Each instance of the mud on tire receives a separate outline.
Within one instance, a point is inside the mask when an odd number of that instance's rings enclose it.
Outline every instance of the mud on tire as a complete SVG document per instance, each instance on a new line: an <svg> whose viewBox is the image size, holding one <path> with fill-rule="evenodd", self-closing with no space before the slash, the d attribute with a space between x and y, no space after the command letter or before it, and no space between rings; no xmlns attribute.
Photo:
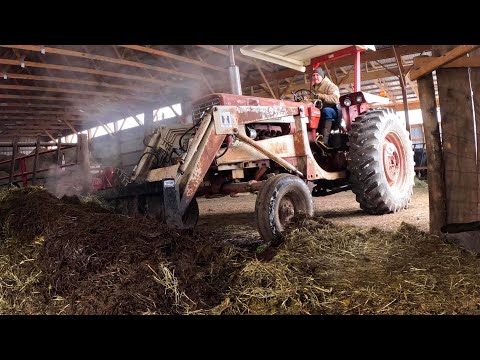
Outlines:
<svg viewBox="0 0 480 360"><path fill-rule="evenodd" d="M413 191L414 179L414 163L412 145L404 125L392 109L371 109L357 119L352 125L348 157L348 163L349 179L357 201L362 209L371 214L384 214L399 211L407 207Z"/></svg>

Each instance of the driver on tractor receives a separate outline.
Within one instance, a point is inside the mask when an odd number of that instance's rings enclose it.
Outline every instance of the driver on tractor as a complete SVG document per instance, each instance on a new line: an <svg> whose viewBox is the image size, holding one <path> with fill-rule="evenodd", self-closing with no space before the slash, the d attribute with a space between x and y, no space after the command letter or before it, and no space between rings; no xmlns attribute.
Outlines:
<svg viewBox="0 0 480 360"><path fill-rule="evenodd" d="M331 131L333 122L337 122L339 118L339 106L338 108L340 94L338 86L333 83L328 77L325 77L324 71L318 66L313 72L311 79L311 86L312 92L316 94L316 98L321 100L321 121L318 132L323 135L323 142L328 146L329 135Z"/></svg>

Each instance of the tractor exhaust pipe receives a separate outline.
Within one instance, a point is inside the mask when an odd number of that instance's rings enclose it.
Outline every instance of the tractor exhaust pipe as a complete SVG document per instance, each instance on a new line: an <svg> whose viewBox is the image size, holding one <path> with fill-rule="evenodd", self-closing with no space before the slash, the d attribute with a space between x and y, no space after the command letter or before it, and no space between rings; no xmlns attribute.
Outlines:
<svg viewBox="0 0 480 360"><path fill-rule="evenodd" d="M228 69L229 69L229 74L231 90L232 94L237 95L242 95L241 83L239 69L237 65L235 63L235 59L233 45L229 45L229 63L230 65Z"/></svg>

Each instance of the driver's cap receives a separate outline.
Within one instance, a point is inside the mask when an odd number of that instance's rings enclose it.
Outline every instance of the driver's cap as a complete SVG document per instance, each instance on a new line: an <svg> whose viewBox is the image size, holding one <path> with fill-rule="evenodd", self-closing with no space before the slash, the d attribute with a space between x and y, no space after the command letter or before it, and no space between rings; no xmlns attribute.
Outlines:
<svg viewBox="0 0 480 360"><path fill-rule="evenodd" d="M317 67L317 68L313 70L313 73L317 73L323 78L325 77L323 69L321 67Z"/></svg>

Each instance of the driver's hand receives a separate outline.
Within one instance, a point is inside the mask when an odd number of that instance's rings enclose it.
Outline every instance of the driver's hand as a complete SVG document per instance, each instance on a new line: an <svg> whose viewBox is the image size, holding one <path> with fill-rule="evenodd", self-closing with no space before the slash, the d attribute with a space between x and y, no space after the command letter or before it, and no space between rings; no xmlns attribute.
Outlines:
<svg viewBox="0 0 480 360"><path fill-rule="evenodd" d="M323 107L323 103L321 99L317 99L315 100L314 101L314 106L318 108L318 109L322 109Z"/></svg>

